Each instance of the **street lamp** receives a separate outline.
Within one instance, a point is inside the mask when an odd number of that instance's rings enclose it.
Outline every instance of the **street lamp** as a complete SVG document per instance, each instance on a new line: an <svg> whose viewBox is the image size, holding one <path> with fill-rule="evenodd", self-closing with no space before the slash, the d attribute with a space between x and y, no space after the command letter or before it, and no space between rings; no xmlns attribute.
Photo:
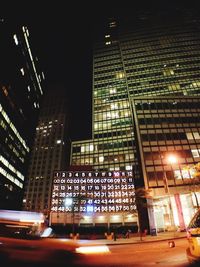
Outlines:
<svg viewBox="0 0 200 267"><path fill-rule="evenodd" d="M173 164L177 163L177 157L174 155L168 155L167 160L167 161L169 164Z"/></svg>
<svg viewBox="0 0 200 267"><path fill-rule="evenodd" d="M165 171L164 170L164 175L163 180L166 194L168 195L168 199L169 203L170 214L171 226L172 226L174 231L174 236L175 234L175 222L173 214L172 203L170 196L171 195L170 192L168 184L168 179ZM166 159L168 164L172 164L170 165L177 163L177 157L174 155L169 155Z"/></svg>

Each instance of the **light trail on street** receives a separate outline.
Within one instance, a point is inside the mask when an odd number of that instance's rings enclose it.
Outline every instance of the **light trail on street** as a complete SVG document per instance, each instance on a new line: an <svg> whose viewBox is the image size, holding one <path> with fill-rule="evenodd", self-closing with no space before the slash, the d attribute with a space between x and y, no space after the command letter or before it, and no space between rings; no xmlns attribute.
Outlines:
<svg viewBox="0 0 200 267"><path fill-rule="evenodd" d="M147 243L142 243L121 245L117 245L109 246L111 253L108 255L93 255L84 262L84 266L92 267L98 267L102 266L111 267L145 267L152 266L173 267L171 266L178 267L184 267L189 266L185 251L187 247L187 239L185 238L183 239L179 239L175 240L175 248L170 248L167 240L163 241Z"/></svg>

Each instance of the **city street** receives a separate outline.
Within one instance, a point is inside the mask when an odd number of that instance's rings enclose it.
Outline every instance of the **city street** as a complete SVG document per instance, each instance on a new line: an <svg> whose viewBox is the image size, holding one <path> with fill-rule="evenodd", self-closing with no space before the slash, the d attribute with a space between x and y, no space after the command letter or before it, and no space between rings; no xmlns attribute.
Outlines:
<svg viewBox="0 0 200 267"><path fill-rule="evenodd" d="M83 266L92 266L121 267L136 266L140 267L151 266L172 266L181 267L188 266L188 262L187 260L185 251L187 246L187 239L185 238L175 240L175 248L169 248L167 240L163 241L145 243L129 244L118 245L114 246L110 245L109 248L111 252L109 255L100 255L102 256L92 255L88 256L87 265L85 261Z"/></svg>
<svg viewBox="0 0 200 267"><path fill-rule="evenodd" d="M146 267L150 266L173 267L190 267L186 255L186 249L188 245L188 242L186 238L177 238L179 239L174 239L175 245L174 247L170 247L168 243L172 239L156 241L144 241L132 243L128 243L130 241L125 239L119 240L115 243L109 243L105 244L107 240L98 240L101 242L85 240L80 247L90 248L90 253L80 256L76 256L70 259L66 253L66 258L64 261L57 255L57 262L56 266L85 267ZM55 266L54 261L48 263L40 261L39 257L37 262L31 261L13 261L5 263L2 267L8 267L13 265L23 267L34 267ZM101 247L105 247L109 248L109 252L96 252ZM127 243L123 242L123 241L127 241Z"/></svg>

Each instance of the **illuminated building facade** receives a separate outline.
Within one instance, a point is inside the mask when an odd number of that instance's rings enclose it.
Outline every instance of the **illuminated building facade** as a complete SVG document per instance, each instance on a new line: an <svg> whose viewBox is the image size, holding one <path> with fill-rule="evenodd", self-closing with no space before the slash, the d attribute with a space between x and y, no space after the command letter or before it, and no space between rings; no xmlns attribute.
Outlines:
<svg viewBox="0 0 200 267"><path fill-rule="evenodd" d="M118 21L111 20L106 28L104 37L95 44L93 58L93 120L92 124L93 136L91 140L76 141L72 143L71 165L91 165L94 170L115 171L132 170L136 184L142 185L143 181L146 189L153 188L153 197L158 199L158 195L163 196L163 191L159 189L164 186L162 175L168 170L169 186L172 187L171 167L164 164L161 160L163 152L172 151L182 155L181 164L176 170L176 174L182 178L174 180L178 193L184 193L183 178L179 172L185 165L198 162L198 141L199 130L195 113L199 115L194 98L200 94L200 42L198 31L200 23L193 13L178 10L173 14L169 16L165 14L142 15L128 21L122 19ZM157 214L155 219L151 219L152 213L149 208L150 228L163 229L170 225L165 212ZM177 219L181 212L181 206L189 197L185 195L179 198L173 195L172 200L178 215L174 216L175 224L184 226L182 218ZM141 113L135 111L135 98L144 97L148 108ZM155 103L157 97L161 97L157 102L167 99L155 109L149 109L151 105L146 97L151 97ZM155 151L160 153L149 171L151 158L148 162L145 158ZM149 141L157 136L162 140L152 140L152 147L143 147L141 142L145 142L145 138ZM154 129L138 129L138 125L143 120ZM174 98L182 99L181 105L177 100L178 105L171 103ZM153 117L158 118L156 126L151 122ZM184 217L184 223L187 224L190 213ZM162 146L157 144L153 145L157 141L161 142ZM168 103L168 97L172 97ZM147 148L152 150L146 152ZM193 205L192 214L195 209ZM190 145L191 141L195 143ZM164 129L161 125L165 125Z"/></svg>
<svg viewBox="0 0 200 267"><path fill-rule="evenodd" d="M39 211L48 213L50 207L53 171L65 168L69 160L66 152L67 150L69 140L66 138L69 136L68 129L67 107L66 90L62 85L53 85L46 90L40 111L38 124L36 128L36 133L31 154L25 190L24 201L24 209L26 210Z"/></svg>
<svg viewBox="0 0 200 267"><path fill-rule="evenodd" d="M35 131L36 120L39 112L40 104L43 93L44 74L41 69L38 60L33 53L33 48L31 44L31 36L26 26L16 26L1 18L0 23L1 42L0 40L0 56L1 60L0 69L0 137L1 135L0 145L0 208L9 209L21 208L24 181L26 177L28 158Z"/></svg>
<svg viewBox="0 0 200 267"><path fill-rule="evenodd" d="M142 171L145 184L145 187L152 190L153 201L154 205L154 212L155 226L153 219L150 223L151 228L157 228L158 231L169 229L173 223L181 229L185 229L198 206L198 199L200 196L199 189L199 182L193 182L193 167L200 159L200 98L188 96L180 97L177 96L173 97L139 97L132 100L133 106L133 112L135 121L137 137L141 159ZM170 205L172 205L173 215L170 211ZM174 162L170 161L171 156L174 158Z"/></svg>

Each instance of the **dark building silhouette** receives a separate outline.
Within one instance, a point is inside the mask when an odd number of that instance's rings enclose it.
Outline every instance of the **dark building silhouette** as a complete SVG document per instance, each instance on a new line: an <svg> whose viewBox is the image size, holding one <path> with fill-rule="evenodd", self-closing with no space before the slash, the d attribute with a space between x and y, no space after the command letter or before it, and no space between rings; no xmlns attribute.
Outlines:
<svg viewBox="0 0 200 267"><path fill-rule="evenodd" d="M1 60L0 67L0 150L0 208L13 209L20 209L22 204L23 185L26 178L28 160L33 138L34 136L36 123L44 88L43 87L45 77L42 71L37 58L33 50L31 39L31 34L26 26L22 24L17 25L1 18L0 23L0 33L1 37L0 48L0 56Z"/></svg>

